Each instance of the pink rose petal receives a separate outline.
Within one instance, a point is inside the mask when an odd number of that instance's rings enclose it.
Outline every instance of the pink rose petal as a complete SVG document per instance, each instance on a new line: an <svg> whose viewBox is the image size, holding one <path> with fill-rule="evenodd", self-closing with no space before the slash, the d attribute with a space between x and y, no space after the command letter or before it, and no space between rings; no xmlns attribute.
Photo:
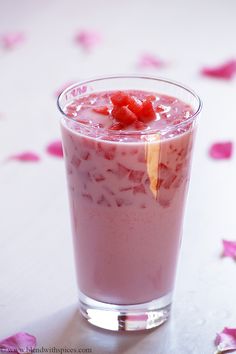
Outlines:
<svg viewBox="0 0 236 354"><path fill-rule="evenodd" d="M76 83L78 81L69 81L67 82L66 82L59 87L54 93L55 97L57 97L68 87Z"/></svg>
<svg viewBox="0 0 236 354"><path fill-rule="evenodd" d="M223 244L223 256L228 257L232 257L230 258L236 259L236 241L234 241L222 240Z"/></svg>
<svg viewBox="0 0 236 354"><path fill-rule="evenodd" d="M160 68L166 65L166 63L157 57L155 55L146 53L146 54L141 55L139 59L138 66L141 68Z"/></svg>
<svg viewBox="0 0 236 354"><path fill-rule="evenodd" d="M217 67L209 68L204 68L200 71L202 75L214 78L229 80L233 78L236 73L236 60L231 60Z"/></svg>
<svg viewBox="0 0 236 354"><path fill-rule="evenodd" d="M33 152L27 151L25 152L24 152L10 156L9 159L12 160L17 160L23 162L36 162L40 161L40 156Z"/></svg>
<svg viewBox="0 0 236 354"><path fill-rule="evenodd" d="M233 151L233 143L229 141L224 141L226 142L218 142L211 145L209 151L209 156L213 158L214 159L227 159L231 158Z"/></svg>
<svg viewBox="0 0 236 354"><path fill-rule="evenodd" d="M83 48L84 50L89 51L99 44L100 43L102 39L100 33L94 31L88 30L80 30L75 36L75 42Z"/></svg>
<svg viewBox="0 0 236 354"><path fill-rule="evenodd" d="M51 143L47 145L46 149L47 153L51 155L57 157L61 157L59 158L63 157L63 151L62 144L60 140L55 140L57 141L51 142Z"/></svg>
<svg viewBox="0 0 236 354"><path fill-rule="evenodd" d="M25 40L25 36L24 33L20 32L9 32L11 33L7 33L0 36L0 42L5 49L12 49Z"/></svg>
<svg viewBox="0 0 236 354"><path fill-rule="evenodd" d="M10 352L18 353L20 354L23 352L27 352L27 353L31 352L35 349L36 343L36 337L27 333L21 332L19 332L12 336L6 338L0 341L0 351L9 353Z"/></svg>
<svg viewBox="0 0 236 354"><path fill-rule="evenodd" d="M217 350L221 353L226 353L224 352L232 351L236 350L236 328L229 328L225 327L222 332L221 332L216 335L215 342L216 347L217 345Z"/></svg>

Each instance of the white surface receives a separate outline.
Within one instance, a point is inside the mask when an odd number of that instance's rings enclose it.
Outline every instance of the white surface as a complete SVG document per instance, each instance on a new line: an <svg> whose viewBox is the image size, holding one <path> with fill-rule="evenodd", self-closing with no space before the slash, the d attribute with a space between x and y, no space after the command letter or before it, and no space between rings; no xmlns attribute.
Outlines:
<svg viewBox="0 0 236 354"><path fill-rule="evenodd" d="M236 239L235 224L235 182L236 178L235 157L229 161L210 161L207 156L208 145L214 140L234 139L236 130L235 107L235 81L229 83L201 78L197 73L204 64L216 64L235 56L236 6L235 0L194 1L126 0L114 1L104 0L92 1L60 0L21 1L1 0L0 5L0 32L19 30L26 31L27 41L14 50L0 53L0 140L1 144L0 189L0 338L25 330L37 336L39 346L90 348L97 354L115 353L176 354L206 354L215 352L213 342L216 333L225 326L236 327L236 266L232 259L220 259L222 238ZM138 72L135 65L139 54L146 51L153 53L170 62L170 66L160 70L148 70L144 72L181 81L196 90L204 100L204 110L200 123L196 145L184 232L184 237L178 273L172 318L165 326L145 334L117 334L100 330L87 325L76 313L76 289L63 161L46 156L44 149L48 142L60 136L54 92L65 81L105 74ZM96 29L103 34L104 42L88 55L82 52L72 41L76 31L83 28ZM42 159L40 164L3 163L8 155L29 149L41 153Z"/></svg>

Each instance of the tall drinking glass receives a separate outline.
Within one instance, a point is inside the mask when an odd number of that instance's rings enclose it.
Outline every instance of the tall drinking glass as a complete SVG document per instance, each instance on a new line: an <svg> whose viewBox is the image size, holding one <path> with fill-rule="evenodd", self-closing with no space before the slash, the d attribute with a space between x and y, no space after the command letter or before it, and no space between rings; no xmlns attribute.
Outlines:
<svg viewBox="0 0 236 354"><path fill-rule="evenodd" d="M75 84L62 92L58 99L58 106L61 113L61 128L67 177L76 269L79 292L79 304L82 315L91 323L99 327L112 330L142 330L158 326L167 320L170 312L177 263L180 245L184 212L189 179L192 150L196 127L196 120L201 110L201 100L193 91L179 84L166 80L152 77L121 76L99 78ZM110 97L117 91L121 95L127 92L139 106L144 101L151 101L156 115L153 122L144 123L147 115L139 113L140 120L126 129L121 125L125 116L119 115L119 122L114 122L114 107ZM133 108L127 102L125 110Z"/></svg>

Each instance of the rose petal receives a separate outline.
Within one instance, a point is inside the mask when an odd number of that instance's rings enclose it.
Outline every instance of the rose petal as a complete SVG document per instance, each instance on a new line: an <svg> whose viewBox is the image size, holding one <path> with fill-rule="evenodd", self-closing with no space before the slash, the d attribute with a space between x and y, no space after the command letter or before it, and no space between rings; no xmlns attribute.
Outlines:
<svg viewBox="0 0 236 354"><path fill-rule="evenodd" d="M51 143L47 145L46 149L47 153L51 155L57 157L61 157L59 158L63 157L63 151L62 144L60 140L55 140L57 141L51 142Z"/></svg>
<svg viewBox="0 0 236 354"><path fill-rule="evenodd" d="M231 60L217 67L209 68L204 68L200 71L202 75L214 78L229 80L233 78L233 77L236 73L236 60Z"/></svg>
<svg viewBox="0 0 236 354"><path fill-rule="evenodd" d="M223 256L228 257L232 257L230 258L236 259L236 241L234 241L222 240L223 244Z"/></svg>
<svg viewBox="0 0 236 354"><path fill-rule="evenodd" d="M76 83L78 81L69 81L67 82L66 82L59 87L54 93L55 97L57 97L68 87Z"/></svg>
<svg viewBox="0 0 236 354"><path fill-rule="evenodd" d="M7 352L7 353L12 352L19 353L19 354L23 352L32 352L36 345L36 337L27 333L23 332L19 332L12 336L6 338L0 341L0 351Z"/></svg>
<svg viewBox="0 0 236 354"><path fill-rule="evenodd" d="M100 33L94 31L88 30L80 30L75 36L75 42L83 48L84 50L89 51L92 49L101 42L101 38L102 40Z"/></svg>
<svg viewBox="0 0 236 354"><path fill-rule="evenodd" d="M9 159L12 160L17 160L23 162L36 162L40 161L40 156L33 152L27 151L25 152L24 152L10 156Z"/></svg>
<svg viewBox="0 0 236 354"><path fill-rule="evenodd" d="M227 159L231 158L233 151L233 143L229 141L225 142L218 142L211 145L209 151L209 156L213 158L214 159Z"/></svg>
<svg viewBox="0 0 236 354"><path fill-rule="evenodd" d="M228 351L236 350L236 328L229 328L225 327L221 332L216 335L215 342L216 347L217 345L217 350L222 353L224 353Z"/></svg>
<svg viewBox="0 0 236 354"><path fill-rule="evenodd" d="M12 33L7 33L0 36L0 42L5 49L12 49L25 40L25 34L21 32L10 32Z"/></svg>
<svg viewBox="0 0 236 354"><path fill-rule="evenodd" d="M139 59L138 66L141 68L158 68L162 67L166 65L164 61L163 61L157 57L155 55L146 53L146 54L141 55Z"/></svg>

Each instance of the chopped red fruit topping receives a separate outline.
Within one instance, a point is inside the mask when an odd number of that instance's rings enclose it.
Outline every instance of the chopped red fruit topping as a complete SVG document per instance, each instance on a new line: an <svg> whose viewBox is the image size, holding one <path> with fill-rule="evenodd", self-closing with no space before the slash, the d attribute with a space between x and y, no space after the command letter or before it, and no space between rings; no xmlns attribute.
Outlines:
<svg viewBox="0 0 236 354"><path fill-rule="evenodd" d="M107 106L103 106L99 107L93 108L93 111L100 114L105 115L109 115L109 111Z"/></svg>
<svg viewBox="0 0 236 354"><path fill-rule="evenodd" d="M132 97L130 97L130 101L128 105L128 107L131 111L137 115L139 114L142 108L142 104L141 101L138 101L136 100Z"/></svg>
<svg viewBox="0 0 236 354"><path fill-rule="evenodd" d="M133 194L141 193L144 194L145 192L145 186L144 188L143 184L139 184L141 185L134 186L133 189Z"/></svg>
<svg viewBox="0 0 236 354"><path fill-rule="evenodd" d="M136 183L141 183L143 177L145 172L144 171L132 170L129 175L129 180L130 180Z"/></svg>
<svg viewBox="0 0 236 354"><path fill-rule="evenodd" d="M145 122L149 122L156 118L156 114L155 112L151 101L144 101L142 104L142 108L138 116L140 121Z"/></svg>
<svg viewBox="0 0 236 354"><path fill-rule="evenodd" d="M115 119L121 123L125 125L129 125L133 123L137 120L137 116L126 106L123 106L117 109L113 109L112 114Z"/></svg>
<svg viewBox="0 0 236 354"><path fill-rule="evenodd" d="M119 106L119 107L128 105L130 101L130 95L122 91L117 91L111 95L111 100L114 106Z"/></svg>

